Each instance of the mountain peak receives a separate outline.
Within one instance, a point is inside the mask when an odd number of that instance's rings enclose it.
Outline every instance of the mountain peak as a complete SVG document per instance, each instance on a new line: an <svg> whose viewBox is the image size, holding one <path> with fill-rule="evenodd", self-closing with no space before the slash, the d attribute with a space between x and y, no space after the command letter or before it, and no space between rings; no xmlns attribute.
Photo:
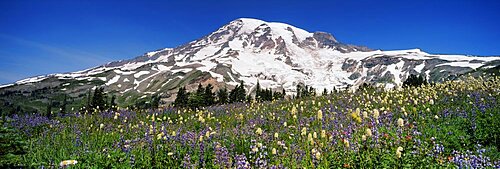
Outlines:
<svg viewBox="0 0 500 169"><path fill-rule="evenodd" d="M308 37L312 37L314 33L311 33L305 30L285 23L275 22L269 22L257 19L251 18L240 18L230 22L228 25L235 26L239 28L238 34L245 33L251 33L264 30L270 31L270 33L277 36L277 37L282 36L282 38L296 36L300 41L304 40ZM224 27L228 27L227 25Z"/></svg>

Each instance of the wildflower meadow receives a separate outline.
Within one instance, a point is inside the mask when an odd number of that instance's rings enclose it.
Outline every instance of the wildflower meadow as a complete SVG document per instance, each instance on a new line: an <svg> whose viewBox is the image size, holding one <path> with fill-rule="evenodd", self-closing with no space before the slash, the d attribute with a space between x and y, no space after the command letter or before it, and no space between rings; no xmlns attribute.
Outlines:
<svg viewBox="0 0 500 169"><path fill-rule="evenodd" d="M355 91L343 90L323 96L312 96L307 98L278 100L262 102L238 103L206 107L198 110L167 108L144 110L135 110L119 109L115 111L74 112L49 119L45 116L34 114L20 115L4 118L4 128L8 127L19 132L26 143L26 153L13 159L18 167L57 168L63 167L78 168L458 168L500 168L500 77L480 78L469 77L459 81L451 81L414 87L386 90L374 87L365 87Z"/></svg>

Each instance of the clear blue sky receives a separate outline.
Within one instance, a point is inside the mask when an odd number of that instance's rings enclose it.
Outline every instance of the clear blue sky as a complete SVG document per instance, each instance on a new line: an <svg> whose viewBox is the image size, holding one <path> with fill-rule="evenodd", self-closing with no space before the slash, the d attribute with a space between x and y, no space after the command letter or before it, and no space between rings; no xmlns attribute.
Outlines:
<svg viewBox="0 0 500 169"><path fill-rule="evenodd" d="M207 0L193 1L131 1L127 0L113 1L72 1L35 0L31 1L17 0L0 1L0 84L8 83L28 77L45 74L75 71L103 64L110 61L132 58L152 50L168 47L174 47L199 38L215 30L221 26L237 18L246 17L288 23L309 31L324 31L332 33L340 42L367 46L371 48L384 50L418 48L431 53L462 54L491 56L500 54L500 2L496 0L487 1L473 0L420 0L382 1L378 2L367 0L318 1L314 0L298 1L289 0L277 1L272 0L243 2L230 0L211 1Z"/></svg>

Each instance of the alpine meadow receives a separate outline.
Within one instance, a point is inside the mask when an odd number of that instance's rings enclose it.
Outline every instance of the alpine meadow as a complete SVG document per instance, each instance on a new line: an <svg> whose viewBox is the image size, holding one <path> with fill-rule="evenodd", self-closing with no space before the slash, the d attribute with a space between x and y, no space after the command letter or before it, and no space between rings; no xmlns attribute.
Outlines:
<svg viewBox="0 0 500 169"><path fill-rule="evenodd" d="M466 51L496 52L497 48L474 38L487 34L492 39L499 36L496 22L481 23L495 14L488 6L489 2L428 2L421 6L415 1L411 5L423 7L420 15L412 14L399 2L362 3L358 2L342 2L310 8L296 2L271 1L257 10L254 6L240 2L151 2L66 2L58 1L25 3L27 2L0 2L0 22L11 23L11 27L0 28L0 84L0 168L233 168L237 169L268 168L500 168L500 55L483 56L464 54L436 54L435 49ZM133 58L121 56L128 51L136 51L139 45L154 49ZM304 28L281 22L264 21L258 18L280 18L287 22L304 23ZM376 41L372 47L349 44L364 38ZM445 45L432 42L448 36L469 37L460 41L450 38ZM411 36L413 41L388 42L403 34ZM336 36L327 32L305 30L319 28L340 31ZM399 49L421 44L432 44L433 48ZM452 27L471 18L479 24ZM385 37L367 35L378 31L392 34ZM462 12L454 18L447 14L479 8L476 12ZM164 48L156 44L167 42L179 46ZM43 69L52 72L64 72L32 76ZM121 55L104 62L102 55ZM48 54L61 59L47 63ZM28 79L15 70L20 69L30 74ZM207 9L229 7L216 13ZM164 32L173 39L165 42ZM425 12L436 7L443 11ZM185 44L178 41L195 37ZM355 30L368 32L354 35ZM87 62L97 63L93 66L85 66ZM82 66L69 68L72 63ZM27 63L18 64L16 59ZM381 10L371 14L375 8ZM148 43L134 43L142 40ZM434 33L426 36L429 30Z"/></svg>

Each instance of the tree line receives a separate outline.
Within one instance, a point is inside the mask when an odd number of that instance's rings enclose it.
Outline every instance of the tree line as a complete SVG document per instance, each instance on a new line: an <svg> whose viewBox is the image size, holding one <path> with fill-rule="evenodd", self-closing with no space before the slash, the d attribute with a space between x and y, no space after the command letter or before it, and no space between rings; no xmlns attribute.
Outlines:
<svg viewBox="0 0 500 169"><path fill-rule="evenodd" d="M216 92L213 92L213 87L210 83L206 87L202 87L201 82L198 86L197 90L193 92L188 92L185 87L181 87L178 89L177 96L173 104L174 107L185 108L196 109L217 104L223 104L239 102L243 102L247 100L246 91L242 82L232 90L228 92L227 87L221 88Z"/></svg>

